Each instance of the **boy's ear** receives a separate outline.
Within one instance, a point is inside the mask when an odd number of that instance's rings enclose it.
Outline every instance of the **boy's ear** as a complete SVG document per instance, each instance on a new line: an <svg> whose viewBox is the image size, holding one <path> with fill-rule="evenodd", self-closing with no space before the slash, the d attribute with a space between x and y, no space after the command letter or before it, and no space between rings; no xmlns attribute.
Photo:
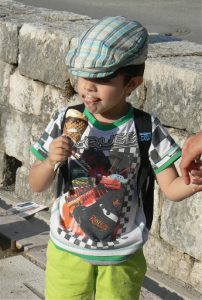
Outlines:
<svg viewBox="0 0 202 300"><path fill-rule="evenodd" d="M138 76L136 77L132 77L128 83L127 86L128 90L130 93L134 90L141 84L142 84L143 80L143 77L142 76Z"/></svg>

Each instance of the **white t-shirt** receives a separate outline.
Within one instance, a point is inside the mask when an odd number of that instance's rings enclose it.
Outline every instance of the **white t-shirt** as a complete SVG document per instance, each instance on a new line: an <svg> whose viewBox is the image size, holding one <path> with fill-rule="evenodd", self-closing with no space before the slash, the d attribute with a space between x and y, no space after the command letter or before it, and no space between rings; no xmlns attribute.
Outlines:
<svg viewBox="0 0 202 300"><path fill-rule="evenodd" d="M125 260L146 242L148 235L148 231L142 203L138 202L137 191L137 180L140 163L140 155L133 111L132 106L126 115L113 123L102 125L85 108L84 113L88 120L88 125L80 141L76 143L77 153L81 158L79 163L85 162L82 168L75 158L70 158L68 164L69 191L57 199L52 207L50 225L50 238L57 247L75 254L94 264L115 264ZM152 116L152 137L148 155L155 174L159 173L180 157L181 153L180 149L156 117ZM47 157L50 143L55 138L61 135L61 126L64 115L67 108L62 108L53 117L39 140L32 146L31 151L39 160L43 160Z"/></svg>

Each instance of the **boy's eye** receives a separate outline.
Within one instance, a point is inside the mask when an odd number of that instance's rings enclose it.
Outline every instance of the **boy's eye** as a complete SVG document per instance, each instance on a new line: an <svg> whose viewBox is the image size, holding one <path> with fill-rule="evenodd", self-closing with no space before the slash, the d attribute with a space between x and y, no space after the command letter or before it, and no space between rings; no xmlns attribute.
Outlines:
<svg viewBox="0 0 202 300"><path fill-rule="evenodd" d="M92 81L98 84L104 84L102 85L107 84L108 84L112 82L114 78L110 77L105 77L107 78L98 78L92 79Z"/></svg>
<svg viewBox="0 0 202 300"><path fill-rule="evenodd" d="M112 81L112 78L99 78L98 80L97 78L97 83L102 84L106 84Z"/></svg>
<svg viewBox="0 0 202 300"><path fill-rule="evenodd" d="M100 78L83 78L87 80L87 81L91 81L93 83L103 85L101 84L105 85L103 84L108 84L112 83L115 78L115 76L113 75L109 76Z"/></svg>

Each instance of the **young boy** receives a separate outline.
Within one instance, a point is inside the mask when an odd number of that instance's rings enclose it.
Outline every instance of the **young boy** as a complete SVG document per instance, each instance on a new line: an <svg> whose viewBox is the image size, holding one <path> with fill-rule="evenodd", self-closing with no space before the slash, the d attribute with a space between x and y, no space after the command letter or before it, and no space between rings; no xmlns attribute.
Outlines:
<svg viewBox="0 0 202 300"><path fill-rule="evenodd" d="M74 160L71 140L62 135L62 121L67 108L60 109L51 121L39 141L32 147L32 151L38 159L31 168L29 178L29 184L33 191L39 192L43 191L50 186L55 176L55 164L68 161L68 172L69 190L55 201L52 209L50 225L50 240L47 252L46 285L46 299L92 299L93 291L96 299L111 300L128 299L138 299L143 278L146 271L146 265L142 250L142 246L146 241L148 234L142 202L138 200L137 189L138 172L140 165L140 155L132 107L126 100L127 96L143 82L144 65L147 55L148 34L145 28L137 22L118 17L105 17L85 33L80 39L76 48L69 51L66 62L69 72L73 75L78 77L78 93L85 107L84 114L88 121L88 126L82 136L80 141L76 143L76 150L89 169L82 169ZM178 175L173 163L181 154L180 149L162 126L158 119L152 115L152 139L148 155L159 185L166 197L173 201L179 201L194 194L193 186L186 186Z"/></svg>

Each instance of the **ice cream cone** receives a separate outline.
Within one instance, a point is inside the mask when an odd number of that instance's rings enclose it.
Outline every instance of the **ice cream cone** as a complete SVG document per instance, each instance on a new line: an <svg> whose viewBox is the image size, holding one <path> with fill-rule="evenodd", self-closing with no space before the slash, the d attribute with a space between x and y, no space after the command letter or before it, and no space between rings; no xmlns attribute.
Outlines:
<svg viewBox="0 0 202 300"><path fill-rule="evenodd" d="M72 142L75 143L79 141L88 125L88 122L85 116L80 112L74 109L68 109L65 116L65 120L63 128L63 135L67 136L67 137L71 138ZM73 153L71 157L79 165L86 171L90 168L81 158L79 154L75 153ZM58 170L56 169L62 164L58 162L55 166L54 170Z"/></svg>
<svg viewBox="0 0 202 300"><path fill-rule="evenodd" d="M68 109L66 114L65 117L65 121L63 129L63 134L71 138L74 143L79 141L86 128L87 128L88 122L85 116L80 112L74 109Z"/></svg>

